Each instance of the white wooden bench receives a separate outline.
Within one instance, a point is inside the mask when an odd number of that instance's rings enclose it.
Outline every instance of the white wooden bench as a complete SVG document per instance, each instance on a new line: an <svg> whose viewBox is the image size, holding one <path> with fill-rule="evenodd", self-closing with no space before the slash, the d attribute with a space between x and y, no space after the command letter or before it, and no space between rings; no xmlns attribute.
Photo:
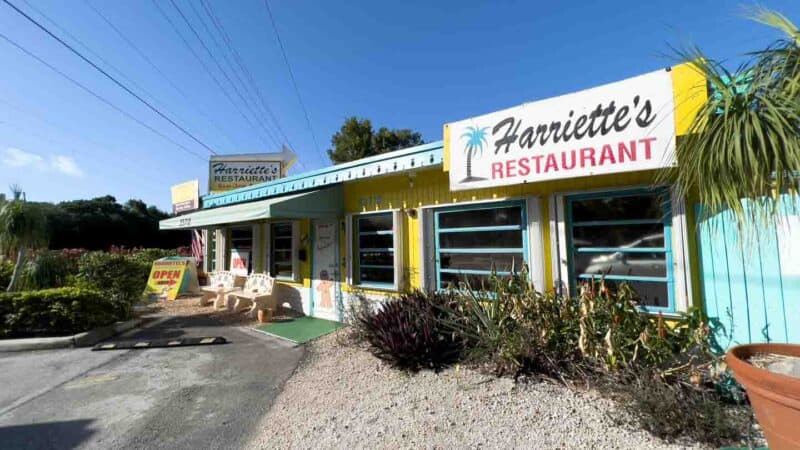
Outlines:
<svg viewBox="0 0 800 450"><path fill-rule="evenodd" d="M244 282L244 277L238 276L228 271L217 271L209 273L209 285L201 287L202 295L200 302L201 306L206 305L210 300L214 299L214 309L224 308L225 295L241 289Z"/></svg>
<svg viewBox="0 0 800 450"><path fill-rule="evenodd" d="M229 293L227 296L228 305L234 304L233 309L236 311L245 306L250 305L249 311L247 312L250 317L255 317L259 309L275 309L275 303L274 291L275 279L267 274L253 274L248 277L242 290Z"/></svg>

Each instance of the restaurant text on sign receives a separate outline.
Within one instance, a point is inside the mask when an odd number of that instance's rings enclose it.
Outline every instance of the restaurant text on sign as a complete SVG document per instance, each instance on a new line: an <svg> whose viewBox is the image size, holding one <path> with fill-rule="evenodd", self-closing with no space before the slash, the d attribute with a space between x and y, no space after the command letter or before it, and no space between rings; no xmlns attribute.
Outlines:
<svg viewBox="0 0 800 450"><path fill-rule="evenodd" d="M673 94L670 72L659 71L580 92L526 104L520 106L449 124L447 136L450 155L450 185L452 190L469 189L590 175L662 168L672 164L675 131Z"/></svg>
<svg viewBox="0 0 800 450"><path fill-rule="evenodd" d="M211 161L210 165L209 182L209 190L212 192L219 192L276 180L282 177L282 165L281 161Z"/></svg>

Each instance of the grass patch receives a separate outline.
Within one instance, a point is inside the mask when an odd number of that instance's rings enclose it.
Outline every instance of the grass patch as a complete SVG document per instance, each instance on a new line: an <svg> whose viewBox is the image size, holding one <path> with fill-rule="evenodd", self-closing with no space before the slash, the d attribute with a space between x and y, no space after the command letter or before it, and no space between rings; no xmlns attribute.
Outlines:
<svg viewBox="0 0 800 450"><path fill-rule="evenodd" d="M286 321L274 322L254 327L255 329L296 343L301 344L325 335L330 333L344 326L342 323L305 316Z"/></svg>

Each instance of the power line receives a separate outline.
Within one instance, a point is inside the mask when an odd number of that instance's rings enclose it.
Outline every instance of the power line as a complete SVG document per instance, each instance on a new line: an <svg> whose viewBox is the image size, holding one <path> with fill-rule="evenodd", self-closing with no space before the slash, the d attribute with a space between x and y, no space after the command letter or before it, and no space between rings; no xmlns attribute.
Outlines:
<svg viewBox="0 0 800 450"><path fill-rule="evenodd" d="M232 137L220 126L197 106L193 104L191 97L164 73L148 56L117 27L98 9L88 0L84 0L84 3L91 9L123 40L145 61L174 89L179 93L194 110L202 116L220 132L233 147L237 146Z"/></svg>
<svg viewBox="0 0 800 450"><path fill-rule="evenodd" d="M206 162L205 157L195 152L181 144L122 109L76 80L58 69L41 58L23 47L5 35L0 32L0 39L2 39L16 48L47 67L56 73L79 87L91 95L117 111L173 144L190 154Z"/></svg>
<svg viewBox="0 0 800 450"><path fill-rule="evenodd" d="M307 125L313 141L317 153L321 158L324 166L325 160L321 152L315 135L311 123L308 111L303 101L295 78L292 70L283 44L278 31L273 15L269 6L268 0L263 0L278 43L285 63L296 95L303 111Z"/></svg>
<svg viewBox="0 0 800 450"><path fill-rule="evenodd" d="M231 79L227 73L208 47L186 16L174 0L170 0L170 2L177 11L187 26L204 49L208 55L231 86L236 94L245 106L250 112L268 136L278 145L277 140L267 131L262 122L258 120L258 116L239 90L235 83Z"/></svg>
<svg viewBox="0 0 800 450"><path fill-rule="evenodd" d="M280 138L271 129L267 127L268 122L262 110L258 109L258 103L254 100L254 96L250 91L249 87L243 80L228 57L223 47L218 40L201 15L195 7L194 2L189 1L189 5L191 9L198 21L218 52L222 54L223 64L217 66L227 74L229 72L224 68L229 68L238 84L241 88L243 94L242 98L260 126L273 142L276 146L280 146ZM217 62L219 61L212 53L211 57ZM232 83L234 82L229 78Z"/></svg>
<svg viewBox="0 0 800 450"><path fill-rule="evenodd" d="M212 6L205 0L201 0L201 5L214 26L222 38L228 50L233 56L235 61L241 72L243 72L247 80L252 91L254 91L262 109L267 112L279 134L290 148L294 147L285 133L282 128L279 121L266 101L253 76L229 36L222 22L214 12ZM305 170L306 167L302 160L297 161Z"/></svg>
<svg viewBox="0 0 800 450"><path fill-rule="evenodd" d="M242 71L249 82L250 90L254 92L259 100L263 110L267 112L272 120L275 127L283 139L288 143L288 139L282 129L279 123L269 107L264 100L259 89L237 50L232 44L229 36L224 27L205 0L201 0L201 4L217 31L221 36L228 50L233 56L238 68Z"/></svg>
<svg viewBox="0 0 800 450"><path fill-rule="evenodd" d="M133 80L125 75L122 71L113 65L83 42L47 15L40 9L33 5L27 0L22 0L27 6L45 19L64 35L71 39L84 49L88 53L92 55L103 64L108 67L117 74L120 78L125 80L152 99L154 96Z"/></svg>
<svg viewBox="0 0 800 450"><path fill-rule="evenodd" d="M1 0L17 12L72 52L86 62L113 82L145 105L154 112L177 128L197 143L204 147L212 154L217 153L207 145L152 105L97 65L73 47L54 34L48 29L31 17L8 0Z"/></svg>
<svg viewBox="0 0 800 450"><path fill-rule="evenodd" d="M182 34L179 31L176 25L172 20L160 6L156 0L152 0L152 3L159 12L162 17L166 20L176 35L178 35L185 46L190 52L200 63L203 68L212 79L237 112L255 131L258 138L265 145L269 145L264 138L256 126L252 121L241 109L233 99L227 89L224 88L222 84L209 68L203 59L197 53Z"/></svg>
<svg viewBox="0 0 800 450"><path fill-rule="evenodd" d="M67 148L73 148L72 153L78 153L73 150L75 146L64 141L59 141L26 127L22 127L18 124L4 123L3 124L15 129L19 132L23 132L27 135L37 137L41 140ZM46 119L40 115L29 110L25 110L0 98L0 102L5 103L14 109L20 112L25 113L54 128L61 128L61 127ZM155 184L163 183L163 179L156 179L149 170L136 174L136 177L141 177L147 179ZM77 137L86 142L100 147L113 148L112 146L100 143L84 136L79 136L73 132L73 136ZM104 162L111 164L118 164L120 160L114 160L105 158L105 153L92 154L92 158L98 158ZM116 149L117 153L124 153L135 157L136 155ZM61 129L60 134L70 134Z"/></svg>

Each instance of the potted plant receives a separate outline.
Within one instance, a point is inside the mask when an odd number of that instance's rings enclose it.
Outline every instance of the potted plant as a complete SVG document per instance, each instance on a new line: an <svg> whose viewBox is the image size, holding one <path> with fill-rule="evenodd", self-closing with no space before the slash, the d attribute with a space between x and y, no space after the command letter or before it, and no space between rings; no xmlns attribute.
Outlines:
<svg viewBox="0 0 800 450"><path fill-rule="evenodd" d="M704 205L705 214L712 216L726 210L732 212L740 230L740 245L751 245L759 230L779 223L785 210L795 211L796 204L786 205L784 199L796 195L800 187L800 51L800 30L782 14L759 8L751 15L754 20L780 30L785 36L763 51L751 53L749 61L730 72L719 63L694 50L681 54L704 75L710 85L712 93L700 108L690 127L689 133L676 143L676 166L674 170L660 175L660 182L674 181L678 193L694 198ZM734 347L728 351L726 359L735 377L746 389L757 418L772 449L800 448L800 379L776 372L770 364L752 364L763 355L794 357L800 356L800 344L751 344Z"/></svg>

